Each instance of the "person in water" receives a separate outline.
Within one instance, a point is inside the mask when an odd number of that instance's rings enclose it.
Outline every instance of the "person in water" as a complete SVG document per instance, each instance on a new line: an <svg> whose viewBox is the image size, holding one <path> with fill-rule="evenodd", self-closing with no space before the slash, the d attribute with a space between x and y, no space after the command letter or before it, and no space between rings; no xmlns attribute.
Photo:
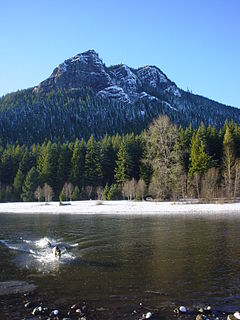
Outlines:
<svg viewBox="0 0 240 320"><path fill-rule="evenodd" d="M53 249L53 254L54 252L55 257L61 257L61 251L59 247L57 246L56 245Z"/></svg>

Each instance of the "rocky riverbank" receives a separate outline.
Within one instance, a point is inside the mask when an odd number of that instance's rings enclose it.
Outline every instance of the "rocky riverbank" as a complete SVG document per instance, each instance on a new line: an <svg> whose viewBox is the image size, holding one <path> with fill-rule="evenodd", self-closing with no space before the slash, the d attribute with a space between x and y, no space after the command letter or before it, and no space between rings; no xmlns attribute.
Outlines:
<svg viewBox="0 0 240 320"><path fill-rule="evenodd" d="M43 298L39 297L36 288L33 284L29 284L23 281L9 281L0 283L0 292L1 296L0 309L0 319L7 319L40 320L91 320L106 319L110 320L121 319L144 320L145 319L162 320L171 319L188 320L192 319L201 320L236 320L240 319L240 313L237 311L229 312L223 309L215 308L209 305L183 306L177 306L173 309L171 304L167 310L158 306L150 306L140 302L134 306L130 305L123 310L116 307L112 309L104 306L99 307L92 306L93 302L89 303L85 301L75 301L72 297L72 304L66 303L55 303L51 302L45 297Z"/></svg>

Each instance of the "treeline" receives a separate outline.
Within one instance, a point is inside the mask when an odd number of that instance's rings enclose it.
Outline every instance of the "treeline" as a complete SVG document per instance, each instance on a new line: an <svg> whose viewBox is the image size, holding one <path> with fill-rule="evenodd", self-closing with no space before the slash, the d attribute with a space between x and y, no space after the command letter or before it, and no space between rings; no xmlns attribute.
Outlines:
<svg viewBox="0 0 240 320"><path fill-rule="evenodd" d="M160 200L181 199L187 197L209 199L222 197L233 198L240 196L240 126L232 122L226 122L224 126L218 130L213 126L205 127L203 123L198 129L194 129L191 125L186 128L178 127L170 122L168 116L163 116L153 121L148 130L138 135L131 134L110 136L106 135L102 140L95 140L92 135L87 141L77 139L73 142L56 142L46 141L42 144L34 144L30 147L16 144L12 145L0 146L0 201L71 200L98 199L142 199L149 197Z"/></svg>
<svg viewBox="0 0 240 320"><path fill-rule="evenodd" d="M160 102L154 102L138 101L135 105L121 103L98 97L94 91L88 88L66 90L62 89L45 93L36 93L31 89L24 90L10 94L0 98L0 135L3 145L12 144L16 142L30 146L34 143L42 144L45 140L61 142L74 141L82 138L87 141L92 133L95 139L100 140L107 134L112 136L118 134L122 135L132 132L139 134L142 130L146 129L151 121L160 114L165 114L169 113L172 119L181 123L182 116L181 113L171 111L168 106Z"/></svg>
<svg viewBox="0 0 240 320"><path fill-rule="evenodd" d="M37 93L32 88L9 94L0 98L0 135L3 145L12 144L17 142L21 145L25 144L29 147L34 143L42 144L45 140L61 142L74 141L77 139L88 141L92 133L96 140L101 140L106 134L113 136L117 134L124 135L128 133L140 134L143 130L147 129L149 125L154 119L160 115L168 115L172 122L185 128L191 123L195 129L203 122L206 126L211 125L219 129L223 126L226 119L239 122L240 110L236 108L229 107L210 100L187 92L181 91L181 97L178 97L173 94L167 92L163 92L163 88L152 89L148 86L139 88L139 92L144 91L153 95L156 99L141 98L131 104L127 103L124 104L119 101L107 99L100 97L90 88L59 89L46 92Z"/></svg>

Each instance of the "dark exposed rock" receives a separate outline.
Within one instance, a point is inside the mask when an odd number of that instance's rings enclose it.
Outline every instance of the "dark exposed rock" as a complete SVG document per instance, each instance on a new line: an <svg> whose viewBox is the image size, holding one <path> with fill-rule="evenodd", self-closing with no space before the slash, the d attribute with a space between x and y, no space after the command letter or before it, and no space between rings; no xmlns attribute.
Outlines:
<svg viewBox="0 0 240 320"><path fill-rule="evenodd" d="M212 313L212 309L211 306L206 306L208 307L200 307L198 308L198 312L203 314L207 315Z"/></svg>
<svg viewBox="0 0 240 320"><path fill-rule="evenodd" d="M102 90L102 89L111 85L111 79L108 73L106 72L105 67L102 61L94 50L89 50L89 51L79 54L70 59L66 60L55 69L49 78L42 82L40 84L35 90L40 91L44 90L49 91L52 89L61 88L71 88L90 87L97 91Z"/></svg>

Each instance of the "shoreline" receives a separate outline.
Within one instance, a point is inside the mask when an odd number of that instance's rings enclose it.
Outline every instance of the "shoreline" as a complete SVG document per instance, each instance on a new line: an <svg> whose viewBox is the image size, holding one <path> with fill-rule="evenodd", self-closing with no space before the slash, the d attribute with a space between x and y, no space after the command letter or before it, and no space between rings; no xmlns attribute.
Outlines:
<svg viewBox="0 0 240 320"><path fill-rule="evenodd" d="M226 213L240 213L240 202L236 203L212 204L192 204L181 202L163 202L133 201L124 200L114 201L107 201L88 200L84 201L78 201L66 202L70 205L59 205L59 202L50 202L46 204L45 202L22 202L0 203L0 213L23 214L101 214L128 214L139 215L158 214L162 215L171 214L208 214L213 213L217 214Z"/></svg>

